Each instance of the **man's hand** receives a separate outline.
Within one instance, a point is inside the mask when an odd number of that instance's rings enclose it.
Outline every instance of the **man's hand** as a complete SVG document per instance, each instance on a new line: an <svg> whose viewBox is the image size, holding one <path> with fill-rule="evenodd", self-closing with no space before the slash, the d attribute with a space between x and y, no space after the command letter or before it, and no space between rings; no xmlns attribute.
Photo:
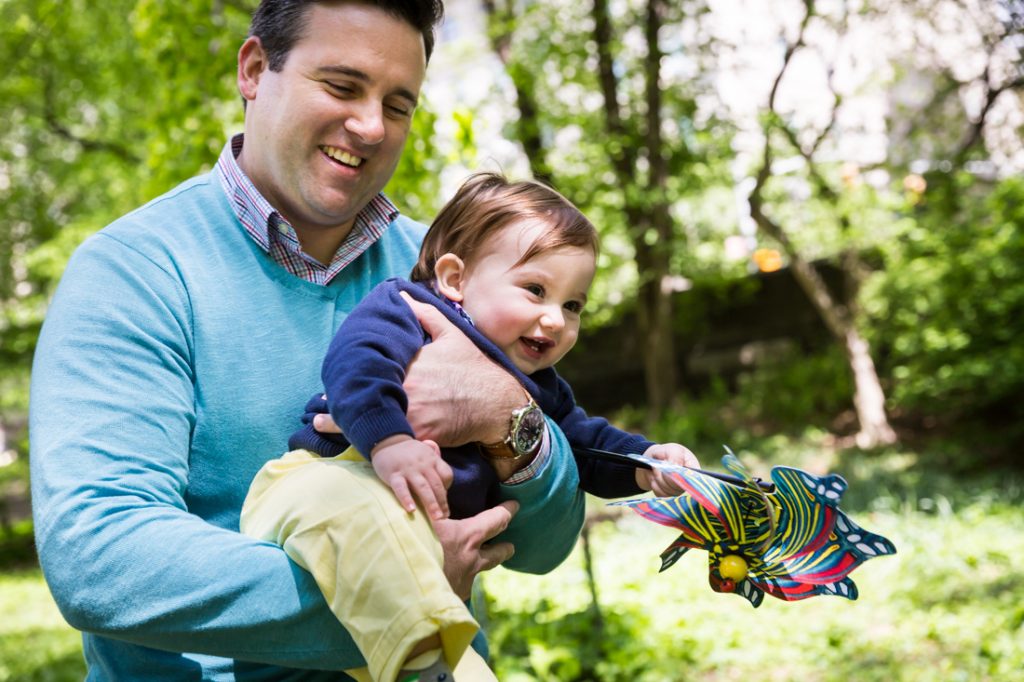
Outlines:
<svg viewBox="0 0 1024 682"><path fill-rule="evenodd" d="M416 511L414 497L419 500L430 519L437 520L447 518L449 511L446 491L454 479L451 467L441 458L439 446L431 441L420 441L403 434L387 438L375 446L371 454L371 463L379 478L392 489L404 509L409 512Z"/></svg>
<svg viewBox="0 0 1024 682"><path fill-rule="evenodd" d="M665 461L671 464L693 468L700 468L700 464L697 458L688 448L675 443L653 444L643 454L654 459ZM636 481L639 487L645 490L652 490L658 496L665 497L681 495L684 491L674 482L659 471L636 468Z"/></svg>
<svg viewBox="0 0 1024 682"><path fill-rule="evenodd" d="M414 300L403 292L403 296L432 340L422 348L407 370L404 386L409 402L407 416L417 438L431 439L443 446L456 446L471 442L491 443L501 441L508 433L510 413L524 403L524 390L510 374L488 358L460 331L434 307Z"/></svg>
<svg viewBox="0 0 1024 682"><path fill-rule="evenodd" d="M509 559L515 553L512 543L484 544L506 529L520 505L514 501L507 501L469 518L459 520L445 519L433 521L433 527L441 543L444 554L444 572L455 593L464 601L470 598L474 578L479 572L491 569Z"/></svg>

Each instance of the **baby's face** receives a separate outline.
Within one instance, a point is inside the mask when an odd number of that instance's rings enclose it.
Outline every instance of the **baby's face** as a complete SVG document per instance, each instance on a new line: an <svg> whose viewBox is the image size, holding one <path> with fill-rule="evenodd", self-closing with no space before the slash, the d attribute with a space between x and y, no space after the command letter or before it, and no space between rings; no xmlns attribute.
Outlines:
<svg viewBox="0 0 1024 682"><path fill-rule="evenodd" d="M563 246L542 252L524 263L516 264L539 235L550 228L541 222L523 221L508 225L486 243L482 251L467 268L463 286L463 306L480 332L504 351L516 367L527 374L552 366L574 346L578 337L580 318L595 272L595 253L587 247Z"/></svg>

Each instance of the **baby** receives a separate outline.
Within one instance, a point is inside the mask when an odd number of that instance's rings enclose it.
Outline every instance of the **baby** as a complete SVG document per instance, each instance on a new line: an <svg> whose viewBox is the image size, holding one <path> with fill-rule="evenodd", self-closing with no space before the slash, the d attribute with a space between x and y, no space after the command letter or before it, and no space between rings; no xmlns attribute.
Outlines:
<svg viewBox="0 0 1024 682"><path fill-rule="evenodd" d="M256 478L243 510L242 531L280 543L294 560L312 572L336 613L368 660L368 679L392 681L403 671L425 669L419 679L441 679L494 680L486 665L468 646L478 626L443 577L441 550L428 520L415 513L417 500L431 519L470 517L500 502L502 487L525 482L546 462L548 419L556 423L574 448L640 453L678 465L699 466L692 452L677 443L657 444L585 414L553 367L575 344L596 267L597 230L577 208L554 190L535 182L510 182L495 173L472 176L441 211L427 233L410 280L391 279L378 286L348 316L333 339L323 365L327 407L352 448L332 458L343 446L329 444L308 426L293 437L289 454L268 463ZM524 388L523 404L510 415L509 432L502 441L440 449L434 442L417 440L406 417L405 370L428 338L407 300L434 306L492 359L516 377ZM682 492L656 472L579 455L577 465L581 490L604 498L623 497L651 490L663 496ZM337 476L338 496L312 505L302 497L302 476ZM334 552L334 547L365 547L357 557ZM525 463L512 477L498 477L515 461ZM334 603L345 595L360 595L357 603Z"/></svg>

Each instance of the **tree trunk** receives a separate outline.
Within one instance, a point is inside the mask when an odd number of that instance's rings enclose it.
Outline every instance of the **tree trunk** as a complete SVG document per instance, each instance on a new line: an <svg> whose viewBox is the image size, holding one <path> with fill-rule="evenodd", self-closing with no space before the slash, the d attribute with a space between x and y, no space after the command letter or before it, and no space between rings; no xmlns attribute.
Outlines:
<svg viewBox="0 0 1024 682"><path fill-rule="evenodd" d="M894 443L898 439L888 420L884 407L885 397L870 351L869 343L859 333L848 309L834 298L817 271L796 249L783 229L763 213L760 192L763 183L759 182L748 199L752 217L760 229L780 244L789 259L794 278L807 295L828 329L843 347L855 383L854 404L860 429L854 439L859 447L866 449ZM770 157L765 162L770 165Z"/></svg>
<svg viewBox="0 0 1024 682"><path fill-rule="evenodd" d="M846 331L845 340L846 355L855 380L854 402L860 428L855 437L856 444L864 450L896 442L897 436L888 421L885 409L885 398L867 342L854 327L850 326Z"/></svg>
<svg viewBox="0 0 1024 682"><path fill-rule="evenodd" d="M867 342L858 332L852 311L832 296L825 283L813 266L803 258L782 227L764 213L762 191L772 172L772 131L778 128L807 162L813 183L819 195L835 204L839 196L828 184L818 170L813 156L834 124L841 97L836 93L831 122L818 134L810 149L803 148L795 132L782 122L774 105L780 84L794 55L804 44L804 34L815 13L815 0L804 0L805 10L797 38L787 45L782 65L771 87L767 108L768 122L763 131L765 138L762 165L756 177L755 185L748 198L751 216L760 230L776 241L789 258L793 275L834 337L842 346L855 383L854 404L860 429L855 438L857 445L865 449L896 442L896 435L888 421L884 407L885 397ZM850 276L856 276L852 270L845 270L854 260L844 255L844 271ZM840 219L845 234L849 232L849 220L844 214Z"/></svg>
<svg viewBox="0 0 1024 682"><path fill-rule="evenodd" d="M499 9L493 0L483 0L483 8L488 19L491 48L501 61L513 84L516 95L516 104L519 115L517 126L517 137L522 145L534 179L549 185L553 185L553 172L547 161L545 148L541 135L537 104L532 86L532 76L522 73L510 59L510 51L512 39L511 28L514 24L513 8L507 4L503 9Z"/></svg>
<svg viewBox="0 0 1024 682"><path fill-rule="evenodd" d="M614 70L611 51L612 31L607 0L593 0L594 38L597 48L599 81L605 104L605 126L611 142L612 165L626 196L625 214L631 231L636 258L639 289L637 301L638 331L641 335L648 421L652 420L672 406L676 398L677 380L671 288L665 286L670 272L670 257L673 232L666 191L667 164L663 156L661 134L661 93L659 88L661 53L657 40L663 13L662 0L648 0L645 33L648 50L645 62L645 91L647 107L644 142L650 172L645 186L638 186L637 167L638 154L627 133L625 117L618 99L618 80ZM635 194L648 198L644 206L638 205ZM647 234L652 229L656 237L653 244L648 244Z"/></svg>
<svg viewBox="0 0 1024 682"><path fill-rule="evenodd" d="M676 356L673 329L672 289L665 285L669 280L673 234L673 223L667 196L668 164L664 157L661 130L661 91L659 87L662 54L658 44L658 33L664 18L665 0L649 0L645 25L648 48L645 66L646 119L643 123L627 121L626 109L618 100L618 78L613 67L613 29L607 0L593 0L594 36L598 57L598 79L605 104L604 111L610 162L625 198L623 213L634 246L638 278L637 315L649 418L658 416L674 403L677 386ZM510 58L514 13L513 4L481 0L489 21L491 46L504 65L515 87L519 120L516 132L536 179L551 184L554 179L540 127L538 107L531 74L520 72ZM646 178L637 172L641 151L646 157L650 170ZM652 230L656 237L650 245L647 236ZM643 140L638 139L638 132L643 127Z"/></svg>
<svg viewBox="0 0 1024 682"><path fill-rule="evenodd" d="M673 330L673 308L670 290L666 291L667 263L657 261L667 261L657 248L641 244L637 251L637 266L641 280L637 300L638 329L641 339L648 422L653 421L676 402L676 383L675 348Z"/></svg>

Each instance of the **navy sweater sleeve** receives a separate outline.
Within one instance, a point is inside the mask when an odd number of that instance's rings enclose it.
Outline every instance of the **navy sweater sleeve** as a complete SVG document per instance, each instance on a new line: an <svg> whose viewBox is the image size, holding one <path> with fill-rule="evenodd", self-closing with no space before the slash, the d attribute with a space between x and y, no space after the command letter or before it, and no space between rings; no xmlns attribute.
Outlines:
<svg viewBox="0 0 1024 682"><path fill-rule="evenodd" d="M349 441L367 458L375 443L397 433L414 435L406 417L407 399L402 385L406 369L425 341L425 333L412 311L400 296L402 290L421 302L432 304L489 356L518 379L537 401L544 413L556 421L574 448L593 448L622 453L642 453L653 443L641 436L620 430L601 417L592 417L576 404L570 386L552 369L545 369L528 377L518 370L499 349L451 308L438 304L436 295L423 285L392 279L380 284L358 305L340 327L328 350L322 373L330 413ZM603 498L626 497L644 492L635 483L635 467L575 454L582 490Z"/></svg>
<svg viewBox="0 0 1024 682"><path fill-rule="evenodd" d="M570 385L556 373L553 368L536 373L530 376L544 396L541 406L545 413L554 418L575 450L582 448L593 448L612 452L641 454L654 443L639 435L630 433L614 427L606 419L587 415L576 403ZM635 467L625 464L596 459L574 451L580 480L580 487L586 492L602 498L614 498L636 495L644 492L635 482Z"/></svg>
<svg viewBox="0 0 1024 682"><path fill-rule="evenodd" d="M379 285L362 300L343 322L331 343L323 363L322 372L329 412L348 440L367 458L375 444L394 434L415 435L406 417L408 401L403 386L406 369L424 342L424 332L411 309L399 295L401 290L399 280L388 280Z"/></svg>

